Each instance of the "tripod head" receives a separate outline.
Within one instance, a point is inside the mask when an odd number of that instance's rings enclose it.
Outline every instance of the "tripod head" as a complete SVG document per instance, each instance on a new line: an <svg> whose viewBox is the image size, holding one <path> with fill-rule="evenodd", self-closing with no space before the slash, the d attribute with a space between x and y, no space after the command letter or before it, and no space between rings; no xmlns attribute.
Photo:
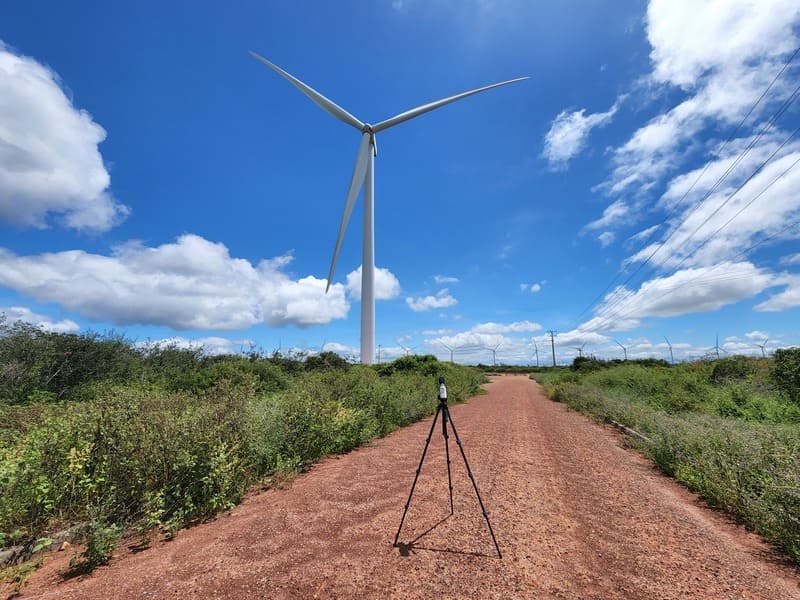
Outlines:
<svg viewBox="0 0 800 600"><path fill-rule="evenodd" d="M440 402L446 403L447 399L447 391L444 377L439 377L439 393L438 398Z"/></svg>

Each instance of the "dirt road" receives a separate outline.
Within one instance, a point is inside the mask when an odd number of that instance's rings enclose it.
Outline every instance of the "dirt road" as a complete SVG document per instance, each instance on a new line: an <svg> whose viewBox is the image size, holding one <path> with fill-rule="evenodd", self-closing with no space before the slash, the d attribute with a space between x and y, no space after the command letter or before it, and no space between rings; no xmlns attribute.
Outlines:
<svg viewBox="0 0 800 600"><path fill-rule="evenodd" d="M450 517L443 439L437 426L400 539L409 546L398 549L392 543L430 424L428 419L342 457L325 460L284 490L271 490L251 497L228 515L178 534L173 542L161 542L138 554L123 551L110 564L83 578L60 579L69 557L60 553L33 576L22 597L35 598L725 598L800 599L800 571L784 562L756 537L700 503L692 494L657 473L647 460L621 446L619 437L544 397L537 385L521 375L495 378L485 394L451 410L504 557L498 559L460 456L452 439L455 514Z"/></svg>

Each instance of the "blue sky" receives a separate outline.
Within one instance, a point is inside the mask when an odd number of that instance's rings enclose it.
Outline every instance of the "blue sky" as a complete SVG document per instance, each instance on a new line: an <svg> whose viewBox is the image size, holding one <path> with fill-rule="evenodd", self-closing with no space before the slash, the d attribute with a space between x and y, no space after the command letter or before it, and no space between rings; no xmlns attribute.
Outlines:
<svg viewBox="0 0 800 600"><path fill-rule="evenodd" d="M360 134L324 113L283 79L247 54L252 48L367 122L376 122L423 103L496 81L527 75L531 79L465 99L378 134L376 177L377 340L384 360L412 351L470 362L506 362L550 361L548 330L554 330L558 362L568 362L580 351L606 358L629 356L668 357L667 337L677 359L703 356L718 342L726 351L754 354L800 343L800 159L800 104L793 95L800 82L800 55L789 61L800 42L800 6L793 0L666 1L378 0L371 2L99 3L13 0L5 5L0 32L0 306L8 321L21 319L58 331L118 331L139 342L203 343L210 351L334 350L357 359L359 334L360 202L351 220L331 290L323 291Z"/></svg>

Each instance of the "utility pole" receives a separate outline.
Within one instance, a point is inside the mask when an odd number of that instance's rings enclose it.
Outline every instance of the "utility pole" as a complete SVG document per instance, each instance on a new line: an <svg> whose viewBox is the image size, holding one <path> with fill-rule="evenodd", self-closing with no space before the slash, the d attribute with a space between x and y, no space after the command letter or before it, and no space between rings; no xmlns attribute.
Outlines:
<svg viewBox="0 0 800 600"><path fill-rule="evenodd" d="M674 359L672 346L666 336L664 336L664 338L668 346L670 354L670 360L671 364L674 364Z"/></svg>
<svg viewBox="0 0 800 600"><path fill-rule="evenodd" d="M548 332L551 338L552 358L553 365L551 366L555 367L556 365L556 357L554 343L554 338L556 334L557 336L557 331L551 330L548 331Z"/></svg>
<svg viewBox="0 0 800 600"><path fill-rule="evenodd" d="M715 345L716 357L718 361L720 357L719 351L720 349L718 343L718 333L715 338Z"/></svg>

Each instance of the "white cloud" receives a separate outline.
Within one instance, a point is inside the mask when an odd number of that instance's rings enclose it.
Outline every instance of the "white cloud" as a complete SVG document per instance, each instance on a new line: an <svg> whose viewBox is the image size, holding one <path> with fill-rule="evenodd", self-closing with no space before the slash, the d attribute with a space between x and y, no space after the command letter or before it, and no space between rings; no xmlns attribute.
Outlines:
<svg viewBox="0 0 800 600"><path fill-rule="evenodd" d="M542 325L525 320L507 324L503 324L491 322L483 323L477 325L470 329L471 332L479 333L494 334L513 333L532 332L542 330Z"/></svg>
<svg viewBox="0 0 800 600"><path fill-rule="evenodd" d="M635 243L647 239L654 234L656 230L661 226L657 224L647 228L633 235L628 238L627 242Z"/></svg>
<svg viewBox="0 0 800 600"><path fill-rule="evenodd" d="M80 328L78 324L71 320L65 319L56 321L48 317L34 312L26 307L13 306L11 307L0 308L0 318L4 315L7 323L10 324L16 322L25 322L35 326L43 330L58 333L69 333L78 331Z"/></svg>
<svg viewBox="0 0 800 600"><path fill-rule="evenodd" d="M649 196L665 178L676 171L701 148L697 142L709 134L717 135L720 130L738 124L759 98L781 68L786 57L799 44L794 29L800 21L800 6L793 0L768 0L761 2L746 0L714 1L680 0L653 0L648 8L647 31L651 47L652 70L648 81L659 92L665 87L678 86L682 91L678 104L656 116L633 133L627 142L612 151L612 175L597 188L613 198L612 207L628 206L633 212L615 211L589 226L597 228L628 224L647 212ZM746 124L749 128L781 102L793 88L788 76L777 83ZM710 184L716 180L710 172L703 177ZM697 178L687 178L685 188ZM655 97L663 98L664 94L656 93Z"/></svg>
<svg viewBox="0 0 800 600"><path fill-rule="evenodd" d="M256 343L250 339L234 339L212 336L191 339L178 336L136 344L140 347L147 348L153 348L174 347L184 349L194 349L201 350L208 355L217 355L238 354L251 348Z"/></svg>
<svg viewBox="0 0 800 600"><path fill-rule="evenodd" d="M64 226L80 230L106 231L128 215L129 210L114 199L109 190L110 177L97 146L106 138L106 133L85 110L77 109L61 89L57 74L31 58L14 54L0 42L0 175L0 219L22 226L46 228L49 215L57 215Z"/></svg>
<svg viewBox="0 0 800 600"><path fill-rule="evenodd" d="M458 283L459 279L455 277L438 275L435 275L433 279L435 283L439 285L444 284Z"/></svg>
<svg viewBox="0 0 800 600"><path fill-rule="evenodd" d="M432 336L437 336L448 335L454 333L454 329L444 328L446 329L428 330L423 330L421 335Z"/></svg>
<svg viewBox="0 0 800 600"><path fill-rule="evenodd" d="M396 298L400 292L400 285L398 280L395 275L385 268L376 268L375 273L374 280L375 300L390 300ZM361 272L362 268L361 266L347 275L347 293L355 300L360 301L361 297Z"/></svg>
<svg viewBox="0 0 800 600"><path fill-rule="evenodd" d="M663 267L673 267L679 264L698 265L709 265L733 259L756 241L769 237L774 241L793 238L793 232L786 229L786 224L800 218L800 196L796 192L800 184L800 169L789 170L800 158L800 144L788 146L737 192L732 194L744 181L776 148L775 142L768 142L753 151L745 162L750 163L717 190L710 194L705 202L688 206L678 214L679 223L663 246L651 259L651 263ZM661 242L654 242L628 259L632 262L644 260L656 251ZM725 168L734 157L727 153L709 164L709 172Z"/></svg>
<svg viewBox="0 0 800 600"><path fill-rule="evenodd" d="M329 352L333 352L349 360L358 360L360 356L360 349L356 347L350 346L336 342L328 342L323 345L322 351ZM382 349L382 359L385 358L385 349Z"/></svg>
<svg viewBox="0 0 800 600"><path fill-rule="evenodd" d="M609 123L618 109L616 103L606 112L585 115L585 109L578 110L573 112L563 111L557 115L545 137L543 155L549 162L550 167L555 170L561 170L566 168L570 159L577 155L585 146L587 137L593 128Z"/></svg>
<svg viewBox="0 0 800 600"><path fill-rule="evenodd" d="M755 330L744 334L746 335L744 336L753 341L761 341L765 340L769 338L769 334L758 330Z"/></svg>
<svg viewBox="0 0 800 600"><path fill-rule="evenodd" d="M726 305L754 296L777 283L773 276L748 262L723 263L716 267L700 267L682 270L665 277L655 278L644 283L636 292L620 286L608 294L601 305L595 311L595 316L578 328L583 331L624 331L638 327L642 319L648 317L671 317L687 314L714 311Z"/></svg>
<svg viewBox="0 0 800 600"><path fill-rule="evenodd" d="M110 256L91 254L78 250L19 257L7 250L0 249L0 284L40 301L56 303L87 318L121 325L144 324L163 325L179 329L240 330L261 322L277 327L291 324L303 327L324 324L347 315L349 308L343 284L334 284L325 295L326 280L309 276L294 280L282 270L292 261L290 255L262 261L255 266L245 259L232 258L224 244L211 242L195 235L182 235L175 243L148 248L139 242L130 242L116 248Z"/></svg>
<svg viewBox="0 0 800 600"><path fill-rule="evenodd" d="M785 286L783 291L769 298L765 301L755 306L755 310L761 312L779 312L800 306L800 275L787 275L776 279L777 284Z"/></svg>
<svg viewBox="0 0 800 600"><path fill-rule="evenodd" d="M623 200L620 199L615 201L605 209L602 216L598 219L586 225L585 228L589 230L599 229L626 222L631 219L631 207Z"/></svg>
<svg viewBox="0 0 800 600"><path fill-rule="evenodd" d="M543 282L539 283L531 283L533 284L521 283L520 286L520 291L525 292L537 293L541 291Z"/></svg>
<svg viewBox="0 0 800 600"><path fill-rule="evenodd" d="M570 331L559 333L555 336L555 342L558 352L569 349L569 353L577 355L578 351L574 351L574 346L590 346L602 344L611 341L609 337L603 335L593 331L589 331L579 328ZM550 350L550 334L538 336L535 340L540 344L545 344L546 348Z"/></svg>
<svg viewBox="0 0 800 600"><path fill-rule="evenodd" d="M518 335L542 330L542 326L526 320L504 324L491 322L477 324L468 330L456 333L451 330L441 331L425 331L423 335L433 335L437 337L423 341L433 354L444 360L450 360L450 349L454 349L454 360L461 362L491 362L495 358L490 350L494 348L497 362L513 364L524 363L530 364L533 360L534 350L530 337Z"/></svg>
<svg viewBox="0 0 800 600"><path fill-rule="evenodd" d="M653 76L655 80L689 88L707 71L734 64L746 64L764 57L781 55L794 49L793 23L800 14L800 7L795 0L726 0L722 1L674 0L651 0L648 8L647 21L648 37L652 46L651 59L654 66Z"/></svg>
<svg viewBox="0 0 800 600"><path fill-rule="evenodd" d="M441 308L445 308L453 306L457 304L457 300L449 294L449 292L446 288L441 290L434 296L428 296L415 298L411 297L406 297L406 303L412 311L419 312L423 312Z"/></svg>
<svg viewBox="0 0 800 600"><path fill-rule="evenodd" d="M602 247L606 247L613 243L616 237L614 233L609 231L604 231L606 232L601 233L597 238L600 243Z"/></svg>
<svg viewBox="0 0 800 600"><path fill-rule="evenodd" d="M800 264L800 253L797 253L785 256L780 259L780 263L784 265L793 265Z"/></svg>

